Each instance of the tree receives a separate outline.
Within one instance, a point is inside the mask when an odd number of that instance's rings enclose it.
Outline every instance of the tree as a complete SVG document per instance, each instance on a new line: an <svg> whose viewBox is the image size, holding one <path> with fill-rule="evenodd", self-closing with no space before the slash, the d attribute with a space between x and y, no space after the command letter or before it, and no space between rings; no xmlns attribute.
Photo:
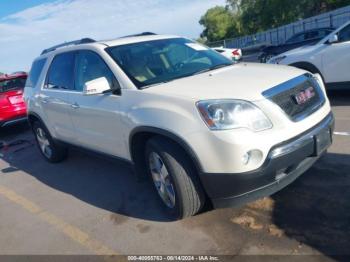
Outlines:
<svg viewBox="0 0 350 262"><path fill-rule="evenodd" d="M349 5L350 0L227 0L227 4L225 7L219 6L209 9L205 15L201 18L200 23L205 28L201 36L211 42L239 36L243 35L252 34L281 26L302 19L316 15Z"/></svg>
<svg viewBox="0 0 350 262"><path fill-rule="evenodd" d="M199 22L205 29L201 35L201 38L206 38L208 42L221 40L236 35L238 31L236 26L235 17L229 9L228 7L215 6L217 7L209 9L204 16L202 16Z"/></svg>
<svg viewBox="0 0 350 262"><path fill-rule="evenodd" d="M228 4L234 8L239 5L241 23L245 33L250 34L281 26L295 21L299 19L303 19L309 17L333 10L350 4L350 0L228 0Z"/></svg>

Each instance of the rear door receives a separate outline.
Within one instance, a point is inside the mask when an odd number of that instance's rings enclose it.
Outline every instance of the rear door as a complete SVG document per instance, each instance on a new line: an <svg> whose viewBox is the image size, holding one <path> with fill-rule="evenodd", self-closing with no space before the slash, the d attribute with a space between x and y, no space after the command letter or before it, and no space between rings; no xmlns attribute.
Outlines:
<svg viewBox="0 0 350 262"><path fill-rule="evenodd" d="M339 42L331 44L328 44L322 53L323 58L322 62L323 68L323 75L327 83L336 83L340 84L342 83L350 85L350 76L349 72L350 66L350 24L342 29L338 32L338 36Z"/></svg>
<svg viewBox="0 0 350 262"><path fill-rule="evenodd" d="M102 58L95 52L87 50L82 50L77 53L75 79L76 91L69 94L70 103L74 106L70 108L70 115L74 124L77 140L81 146L97 151L116 156L122 157L126 153L124 140L122 136L122 130L120 120L120 104L121 96L111 93L92 95L84 95L83 91L85 83L102 77L106 78L112 90L118 84L114 75Z"/></svg>
<svg viewBox="0 0 350 262"><path fill-rule="evenodd" d="M41 106L51 129L55 132L55 136L61 140L69 142L75 140L75 134L73 124L69 115L71 106L69 102L68 93L74 91L74 76L75 56L76 52L67 52L55 56L49 68L45 84L39 99Z"/></svg>

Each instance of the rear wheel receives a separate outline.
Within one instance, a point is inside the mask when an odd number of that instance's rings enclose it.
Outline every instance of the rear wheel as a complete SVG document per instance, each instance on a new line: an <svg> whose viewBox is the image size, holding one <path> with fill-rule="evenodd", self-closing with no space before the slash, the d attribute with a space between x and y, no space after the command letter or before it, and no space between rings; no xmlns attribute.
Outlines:
<svg viewBox="0 0 350 262"><path fill-rule="evenodd" d="M200 182L193 166L189 158L177 144L162 137L154 137L147 142L146 149L146 161L149 173L159 196L165 208L175 219L179 219L194 215L200 211L204 204L205 198Z"/></svg>
<svg viewBox="0 0 350 262"><path fill-rule="evenodd" d="M59 144L53 140L47 129L43 124L38 121L36 121L33 125L33 131L40 151L46 160L52 163L55 163L63 161L66 158L67 154L67 148Z"/></svg>

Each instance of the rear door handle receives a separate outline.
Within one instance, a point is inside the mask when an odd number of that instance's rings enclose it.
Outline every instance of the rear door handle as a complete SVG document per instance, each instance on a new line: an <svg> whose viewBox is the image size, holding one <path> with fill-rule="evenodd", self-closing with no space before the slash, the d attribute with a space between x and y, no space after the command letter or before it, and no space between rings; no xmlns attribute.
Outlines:
<svg viewBox="0 0 350 262"><path fill-rule="evenodd" d="M71 104L71 106L73 109L77 109L80 108L79 104L75 103L73 104Z"/></svg>

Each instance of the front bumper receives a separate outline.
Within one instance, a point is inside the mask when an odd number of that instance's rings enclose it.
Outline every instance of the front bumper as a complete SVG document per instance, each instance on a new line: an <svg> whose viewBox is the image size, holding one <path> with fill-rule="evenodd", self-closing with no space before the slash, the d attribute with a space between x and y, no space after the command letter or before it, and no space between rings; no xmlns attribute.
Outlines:
<svg viewBox="0 0 350 262"><path fill-rule="evenodd" d="M219 174L201 173L201 179L202 183L208 195L212 200L214 207L218 208L234 206L240 205L272 194L287 186L313 165L330 145L330 144L323 145L321 149L319 148L320 142L317 142L321 134L329 134L331 143L334 129L334 118L332 113L331 113L317 125L311 129L296 137L273 147L262 167L254 171L250 172L234 174Z"/></svg>

